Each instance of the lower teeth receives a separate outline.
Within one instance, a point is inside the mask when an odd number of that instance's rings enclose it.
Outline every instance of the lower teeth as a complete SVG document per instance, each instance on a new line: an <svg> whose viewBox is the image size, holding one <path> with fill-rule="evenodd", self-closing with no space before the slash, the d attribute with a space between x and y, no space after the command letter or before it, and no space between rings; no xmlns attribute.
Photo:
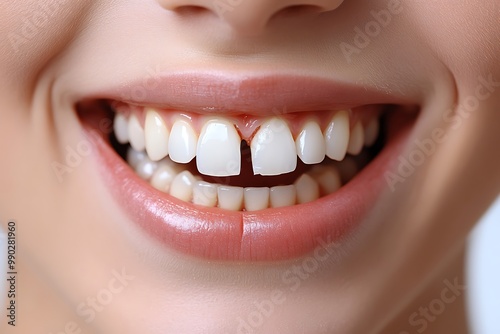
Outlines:
<svg viewBox="0 0 500 334"><path fill-rule="evenodd" d="M130 166L134 169L138 176L147 181L156 189L183 201L206 207L217 207L223 209L235 211L254 211L272 208L291 206L310 202L339 190L342 186L355 176L361 166L358 159L347 157L341 162L328 161L321 164L312 166L308 172L301 175L292 184L267 187L245 187L233 186L228 182L213 183L204 181L201 176L193 174L187 170L185 165L174 162L167 157L157 162L150 161L145 151L137 151L129 147L127 155L127 160Z"/></svg>

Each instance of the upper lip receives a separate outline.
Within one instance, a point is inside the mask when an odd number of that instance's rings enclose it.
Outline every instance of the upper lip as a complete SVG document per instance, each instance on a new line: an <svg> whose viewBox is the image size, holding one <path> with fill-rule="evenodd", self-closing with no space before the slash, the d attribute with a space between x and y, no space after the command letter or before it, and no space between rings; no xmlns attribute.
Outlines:
<svg viewBox="0 0 500 334"><path fill-rule="evenodd" d="M416 97L404 92L386 91L365 85L341 82L323 77L289 74L256 74L248 75L234 74L230 75L226 72L208 71L206 72L183 72L167 73L161 72L153 76L143 78L133 79L104 91L94 92L93 97L112 99L132 104L167 109L207 114L211 113L238 114L245 114L259 116L296 112L348 109L367 104L410 104L415 103Z"/></svg>

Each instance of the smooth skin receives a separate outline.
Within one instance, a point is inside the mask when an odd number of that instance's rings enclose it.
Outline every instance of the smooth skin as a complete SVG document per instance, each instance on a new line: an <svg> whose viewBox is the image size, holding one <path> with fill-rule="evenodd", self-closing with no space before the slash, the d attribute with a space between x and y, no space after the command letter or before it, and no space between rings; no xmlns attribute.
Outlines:
<svg viewBox="0 0 500 334"><path fill-rule="evenodd" d="M256 333L418 333L468 333L465 315L464 264L465 239L472 228L500 191L500 157L498 153L500 114L500 3L496 0L476 2L439 1L295 0L251 0L231 1L179 0L23 1L16 0L0 2L0 83L1 114L0 223L5 229L9 218L16 220L18 231L18 316L16 327L10 327L2 316L1 333L236 333L241 318L248 323L252 313L276 291L282 292L261 324L251 328ZM361 82L390 91L404 91L422 107L403 156L408 157L418 146L412 143L430 138L437 128L445 138L413 173L385 191L368 219L364 233L358 233L347 254L324 261L312 275L300 275L299 287L292 291L281 275L304 259L292 263L244 264L218 263L189 258L157 245L132 224L100 180L95 153L85 155L59 183L52 162L64 162L68 147L75 148L86 139L71 103L73 97L94 87L107 87L132 77L176 68L263 71L292 70L307 74L321 74L349 82ZM355 45L356 27L362 29L375 18L371 12L394 8L390 22L371 38L367 45ZM461 287L455 295L442 291L455 281ZM119 282L115 276L124 270L126 278ZM105 305L89 306L107 296ZM435 309L445 297L445 310ZM477 89L485 79L489 86Z"/></svg>

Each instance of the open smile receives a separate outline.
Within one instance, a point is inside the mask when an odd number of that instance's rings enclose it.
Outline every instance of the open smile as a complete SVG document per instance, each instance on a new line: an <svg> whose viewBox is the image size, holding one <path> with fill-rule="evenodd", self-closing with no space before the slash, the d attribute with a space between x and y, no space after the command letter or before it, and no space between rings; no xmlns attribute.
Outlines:
<svg viewBox="0 0 500 334"><path fill-rule="evenodd" d="M321 244L339 242L364 220L385 186L384 174L399 153L418 110L414 103L403 98L366 90L362 87L342 85L324 79L292 76L275 77L236 78L213 75L184 74L165 77L160 84L161 89L152 90L140 100L126 99L120 89L97 93L79 100L77 105L80 116L88 131L92 131L94 121L100 117L114 117L113 132L109 137L91 137L99 153L104 179L131 219L166 246L191 255L218 260L243 260L258 261L283 260L303 255Z"/></svg>

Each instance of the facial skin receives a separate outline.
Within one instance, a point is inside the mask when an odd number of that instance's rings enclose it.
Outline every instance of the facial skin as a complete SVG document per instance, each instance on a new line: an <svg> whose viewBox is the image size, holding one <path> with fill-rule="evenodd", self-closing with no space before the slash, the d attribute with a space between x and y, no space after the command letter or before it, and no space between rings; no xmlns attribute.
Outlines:
<svg viewBox="0 0 500 334"><path fill-rule="evenodd" d="M14 219L18 225L19 317L15 330L2 320L0 327L5 333L60 333L73 322L85 333L237 333L240 319L246 320L277 291L280 291L263 323L251 329L256 333L414 333L426 326L426 333L467 332L462 319L464 292L447 305L446 312L427 318L419 313L447 287L443 281L464 283L462 260L467 234L500 191L500 157L498 153L500 114L500 31L498 17L500 4L495 0L467 4L454 1L392 3L398 11L365 48L355 46L355 29L375 19L370 12L389 8L389 1L337 0L277 1L243 0L222 14L216 2L200 0L154 1L3 1L0 6L0 95L3 104L0 127L3 162L0 171L0 221L5 230L9 219ZM415 171L383 192L362 233L358 233L345 255L328 257L312 275L296 271L303 259L284 263L221 263L186 257L155 243L135 226L116 203L101 179L95 154L89 154L59 182L50 164L65 161L67 147L74 148L85 138L73 106L84 93L158 70L166 71L178 68L269 72L286 69L295 73L320 74L348 82L360 82L392 92L403 91L422 108L402 155L407 158L417 147L415 143L432 137L434 129L443 129L445 138ZM89 313L77 315L76 311L105 289L113 290L112 300L90 319ZM299 279L295 290L281 276L291 269ZM119 282L113 277L124 269L129 278ZM350 53L340 47L342 42L358 49ZM467 109L472 97L478 97L479 104ZM491 82L488 87L476 90L484 80ZM417 311L413 324L407 320ZM34 14L44 11L47 19ZM297 5L294 11L282 10Z"/></svg>

